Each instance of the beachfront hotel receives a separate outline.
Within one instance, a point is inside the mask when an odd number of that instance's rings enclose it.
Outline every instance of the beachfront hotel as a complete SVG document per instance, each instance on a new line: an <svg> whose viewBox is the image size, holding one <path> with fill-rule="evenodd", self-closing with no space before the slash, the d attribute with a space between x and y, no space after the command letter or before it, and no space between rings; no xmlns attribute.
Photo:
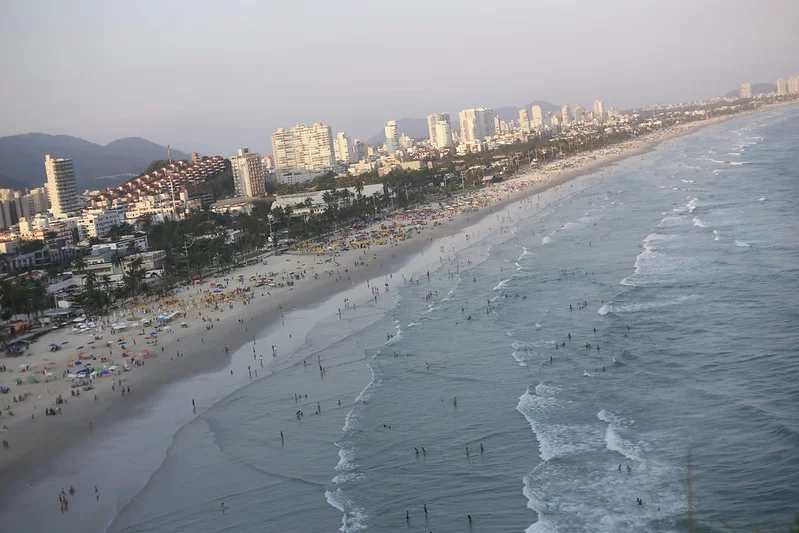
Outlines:
<svg viewBox="0 0 799 533"><path fill-rule="evenodd" d="M301 176L300 181L309 181L315 174L328 170L335 166L335 154L331 127L320 123L315 123L311 126L299 125L289 129L279 128L272 136L272 143L274 159L278 182L289 183L288 176ZM297 182L292 177L291 181Z"/></svg>
<svg viewBox="0 0 799 533"><path fill-rule="evenodd" d="M47 179L47 188L50 205L50 211L58 218L78 211L79 206L76 182L72 159L62 158L55 158L48 153L45 157L45 167Z"/></svg>
<svg viewBox="0 0 799 533"><path fill-rule="evenodd" d="M232 169L236 197L250 197L263 196L265 193L265 173L260 154L253 152L249 152L249 148L240 148L237 155L230 158Z"/></svg>
<svg viewBox="0 0 799 533"><path fill-rule="evenodd" d="M492 136L496 134L494 115L493 109L489 108L465 109L459 112L460 128L460 142L469 145L478 143L487 137Z"/></svg>

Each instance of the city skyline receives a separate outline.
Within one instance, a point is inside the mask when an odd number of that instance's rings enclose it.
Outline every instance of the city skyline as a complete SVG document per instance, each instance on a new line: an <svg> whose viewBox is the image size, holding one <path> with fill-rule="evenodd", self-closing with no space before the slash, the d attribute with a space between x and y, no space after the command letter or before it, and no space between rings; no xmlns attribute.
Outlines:
<svg viewBox="0 0 799 533"><path fill-rule="evenodd" d="M685 11L678 2L637 11L624 1L602 6L576 1L573 6L533 6L508 0L488 7L476 2L442 2L433 6L411 0L377 32L368 25L370 14L358 1L313 5L313 17L298 6L250 6L248 20L227 23L212 15L221 5L213 2L157 4L142 1L133 12L120 17L115 6L93 0L74 4L12 1L3 7L1 43L8 52L0 58L8 98L0 106L4 117L0 136L36 131L72 135L103 143L122 137L137 136L202 153L234 153L239 146L251 146L255 152L268 152L271 134L282 124L324 123L355 138L368 139L390 119L423 118L438 110L453 114L464 108L522 106L533 99L560 105L588 105L598 97L620 109L705 98L733 90L742 79L770 83L799 71L791 52L799 43L789 24L799 16L799 7L787 1L773 2L767 10L747 2L704 4ZM419 68L415 76L403 76L393 61L371 61L369 42L387 30L406 37L407 53L421 48L411 36L435 25L438 50L451 57L452 65ZM331 40L359 51L343 76L334 62L300 73L289 67L307 61L317 44ZM482 43L477 55L451 53L463 44L454 38L458 24L479 20L497 25L503 38ZM535 26L535 41L557 44L545 54L521 57L513 49L524 45L531 21L544 18L548 23ZM243 85L227 76L210 76L218 59L225 73L235 71L246 61L251 79ZM308 32L311 41L282 55L274 52L301 28ZM279 14L282 26L266 32L246 31ZM86 28L80 23L85 16L104 17L110 23ZM476 62L490 65L489 75L476 77L468 66ZM386 80L381 88L360 79L367 70ZM262 76L248 68L255 49L264 65ZM287 70L293 75L275 84L275 73ZM145 34L169 35L163 39L143 40ZM411 16L424 7L427 18L420 20ZM591 39L591 56L585 56L585 39ZM332 86L317 80L332 77L338 82ZM680 28L680 41L672 39L675 26ZM560 17L565 11L578 13L573 17ZM563 67L580 62L581 69ZM223 7L235 11L238 2Z"/></svg>

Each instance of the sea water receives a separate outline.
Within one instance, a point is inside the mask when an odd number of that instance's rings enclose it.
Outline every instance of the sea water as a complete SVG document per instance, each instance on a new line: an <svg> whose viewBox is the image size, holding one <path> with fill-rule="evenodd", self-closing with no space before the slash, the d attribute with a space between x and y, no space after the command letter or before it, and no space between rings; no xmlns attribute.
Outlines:
<svg viewBox="0 0 799 533"><path fill-rule="evenodd" d="M799 110L795 107L738 118L662 144L653 151L492 212L461 235L430 244L425 253L385 279L371 281L381 290L376 301L368 295L318 322L281 371L236 391L179 430L161 467L108 527L111 532L296 531L465 531L471 531L594 532L686 531L692 519L700 531L747 530L753 526L786 530L799 508L799 451L797 334L799 291L798 190Z"/></svg>

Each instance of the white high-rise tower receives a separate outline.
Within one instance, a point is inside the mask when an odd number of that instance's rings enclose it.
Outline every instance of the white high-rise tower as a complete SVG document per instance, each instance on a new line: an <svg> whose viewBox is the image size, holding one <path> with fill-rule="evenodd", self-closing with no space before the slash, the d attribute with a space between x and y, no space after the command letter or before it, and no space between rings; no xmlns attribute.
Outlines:
<svg viewBox="0 0 799 533"><path fill-rule="evenodd" d="M51 207L50 209L54 216L59 217L78 211L79 207L75 176L72 159L60 158L54 158L49 154L45 156L45 165L47 180L47 187L48 195Z"/></svg>

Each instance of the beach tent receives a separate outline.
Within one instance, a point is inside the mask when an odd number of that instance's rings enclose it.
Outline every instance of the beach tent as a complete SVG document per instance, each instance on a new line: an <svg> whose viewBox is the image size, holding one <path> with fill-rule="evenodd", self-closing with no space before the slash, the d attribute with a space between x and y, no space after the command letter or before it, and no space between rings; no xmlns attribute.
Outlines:
<svg viewBox="0 0 799 533"><path fill-rule="evenodd" d="M37 383L38 381L36 376L34 375L30 375L32 376L28 376L27 381L30 383Z"/></svg>

